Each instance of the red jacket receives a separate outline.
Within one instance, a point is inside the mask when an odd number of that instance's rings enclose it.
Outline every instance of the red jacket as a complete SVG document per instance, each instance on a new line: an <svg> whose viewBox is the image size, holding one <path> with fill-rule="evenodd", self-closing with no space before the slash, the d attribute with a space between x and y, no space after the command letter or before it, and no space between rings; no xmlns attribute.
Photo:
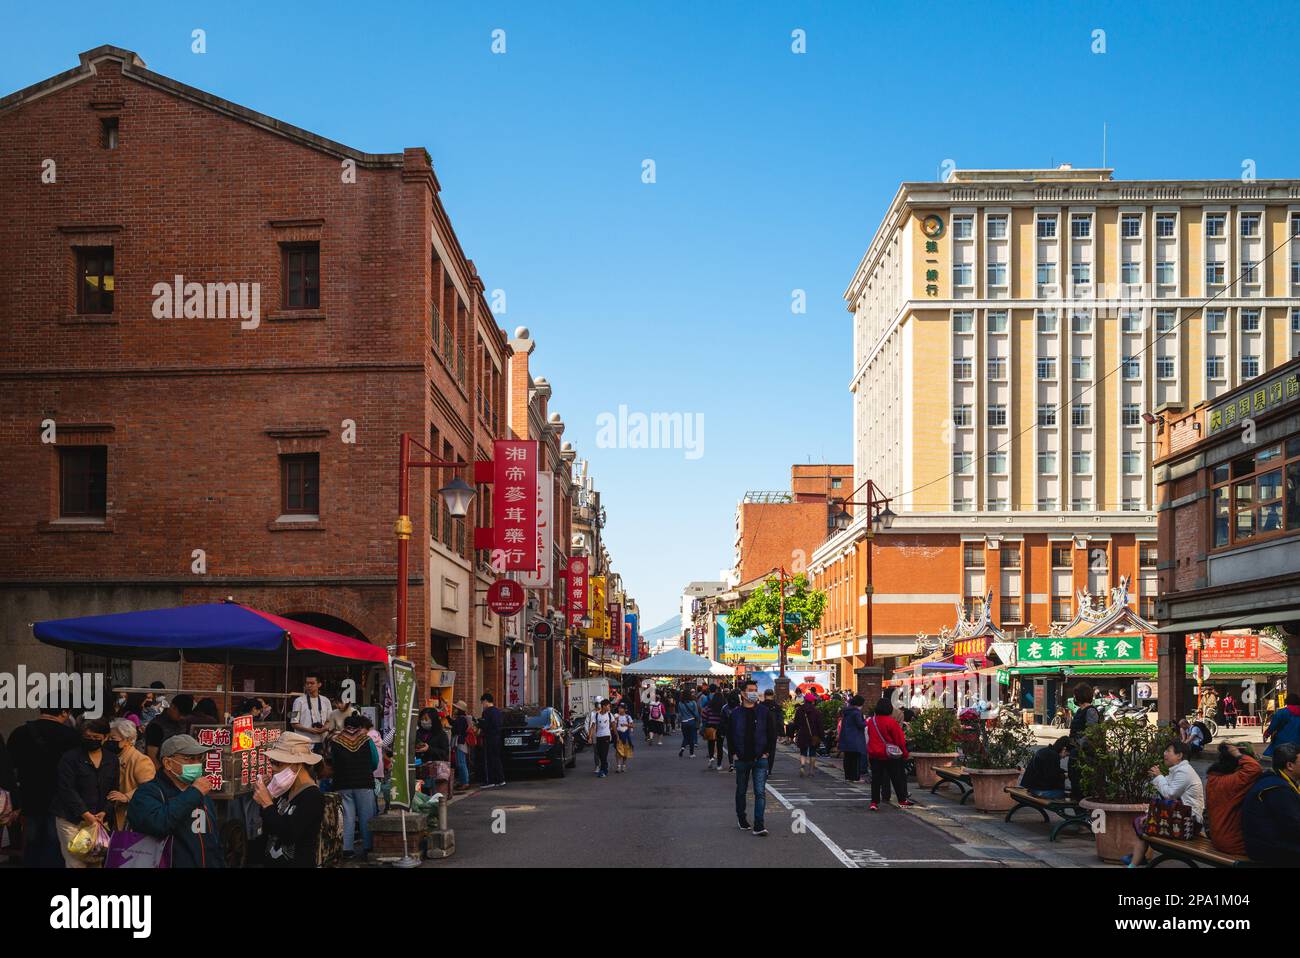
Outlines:
<svg viewBox="0 0 1300 958"><path fill-rule="evenodd" d="M892 743L902 749L904 759L908 757L905 739L902 729L892 717L874 715L866 719L866 730L868 753L868 758L883 760L889 758L886 752L886 742Z"/></svg>

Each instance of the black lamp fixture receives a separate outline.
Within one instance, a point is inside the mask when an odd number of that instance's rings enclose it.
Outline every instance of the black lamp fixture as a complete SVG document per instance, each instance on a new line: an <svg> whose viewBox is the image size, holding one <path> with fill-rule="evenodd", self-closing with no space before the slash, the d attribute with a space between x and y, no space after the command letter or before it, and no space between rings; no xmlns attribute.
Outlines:
<svg viewBox="0 0 1300 958"><path fill-rule="evenodd" d="M447 485L439 489L439 493L452 518L464 518L475 495L475 490L459 476L455 476Z"/></svg>

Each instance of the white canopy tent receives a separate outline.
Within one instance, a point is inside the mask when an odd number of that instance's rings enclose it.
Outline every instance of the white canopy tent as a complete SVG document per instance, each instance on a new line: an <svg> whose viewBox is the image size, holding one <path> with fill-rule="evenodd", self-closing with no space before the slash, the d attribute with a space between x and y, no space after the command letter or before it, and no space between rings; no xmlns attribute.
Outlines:
<svg viewBox="0 0 1300 958"><path fill-rule="evenodd" d="M702 656L677 648L625 665L622 670L622 676L675 677L711 677L734 676L734 670L730 667Z"/></svg>

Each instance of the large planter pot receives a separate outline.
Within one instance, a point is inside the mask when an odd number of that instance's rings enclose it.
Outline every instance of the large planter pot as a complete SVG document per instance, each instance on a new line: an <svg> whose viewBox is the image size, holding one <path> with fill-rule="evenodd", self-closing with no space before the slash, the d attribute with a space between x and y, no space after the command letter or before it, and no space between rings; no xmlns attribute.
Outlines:
<svg viewBox="0 0 1300 958"><path fill-rule="evenodd" d="M1009 811L1015 804L1004 788L1015 784L1022 774L1023 770L1019 768L1005 769L988 769L966 768L963 770L971 776L974 791L973 804L979 811L994 812Z"/></svg>
<svg viewBox="0 0 1300 958"><path fill-rule="evenodd" d="M918 788L931 788L939 781L938 777L933 770L935 766L952 764L957 757L958 752L927 753L921 752L911 752L910 757L914 763Z"/></svg>
<svg viewBox="0 0 1300 958"><path fill-rule="evenodd" d="M1115 804L1084 799L1079 803L1082 808L1090 810L1101 810L1105 816L1101 826L1095 826L1094 831L1098 857L1105 862L1121 864L1123 857L1135 851L1136 839L1133 821L1148 811L1148 804Z"/></svg>

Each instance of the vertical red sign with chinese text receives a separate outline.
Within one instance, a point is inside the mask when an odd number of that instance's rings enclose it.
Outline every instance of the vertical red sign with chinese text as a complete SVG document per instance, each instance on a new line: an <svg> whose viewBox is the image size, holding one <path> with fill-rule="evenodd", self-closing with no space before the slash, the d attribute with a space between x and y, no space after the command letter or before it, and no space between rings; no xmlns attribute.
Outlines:
<svg viewBox="0 0 1300 958"><path fill-rule="evenodd" d="M495 548L504 552L504 571L537 571L537 505L538 442L534 440L494 440L494 467L493 504Z"/></svg>
<svg viewBox="0 0 1300 958"><path fill-rule="evenodd" d="M588 577L588 557L571 557L568 561L568 577L567 581L569 616L569 626L580 626L582 617L587 613L589 584Z"/></svg>

